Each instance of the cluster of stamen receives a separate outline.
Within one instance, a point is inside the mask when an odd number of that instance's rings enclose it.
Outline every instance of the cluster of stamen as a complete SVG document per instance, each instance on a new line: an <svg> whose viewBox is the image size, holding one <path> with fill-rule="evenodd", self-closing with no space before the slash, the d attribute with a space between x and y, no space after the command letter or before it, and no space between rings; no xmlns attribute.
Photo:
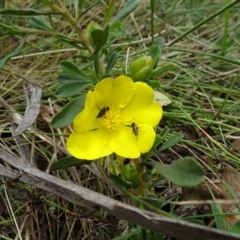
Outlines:
<svg viewBox="0 0 240 240"><path fill-rule="evenodd" d="M104 116L101 120L101 122L102 126L107 127L105 128L109 131L113 131L116 130L118 126L119 126L121 122L121 118L119 113L117 112L113 112L110 110L107 112L106 112Z"/></svg>

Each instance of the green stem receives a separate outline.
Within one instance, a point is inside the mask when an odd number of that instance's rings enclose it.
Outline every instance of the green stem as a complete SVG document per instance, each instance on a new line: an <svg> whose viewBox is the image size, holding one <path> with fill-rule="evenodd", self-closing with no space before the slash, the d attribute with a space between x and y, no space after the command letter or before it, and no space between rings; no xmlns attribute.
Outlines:
<svg viewBox="0 0 240 240"><path fill-rule="evenodd" d="M152 44L154 41L154 14L155 0L151 0L151 30L152 40Z"/></svg>
<svg viewBox="0 0 240 240"><path fill-rule="evenodd" d="M87 37L82 30L78 23L76 19L74 19L70 12L69 12L65 6L62 2L61 0L56 0L57 6L53 4L51 6L47 5L54 11L62 12L62 14L68 21L76 31L78 33L80 42L89 52L91 56L92 54L93 56L94 50Z"/></svg>
<svg viewBox="0 0 240 240"><path fill-rule="evenodd" d="M146 183L144 177L144 166L145 165L141 164L141 158L137 159L134 159L134 161L138 174L138 178L141 190L141 192L142 196L146 196L147 194L147 188Z"/></svg>

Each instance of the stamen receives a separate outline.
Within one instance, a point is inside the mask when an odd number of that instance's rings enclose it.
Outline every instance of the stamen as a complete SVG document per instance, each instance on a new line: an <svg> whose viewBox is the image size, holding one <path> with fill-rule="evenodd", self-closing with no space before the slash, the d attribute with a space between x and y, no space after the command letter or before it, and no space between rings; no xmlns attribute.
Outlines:
<svg viewBox="0 0 240 240"><path fill-rule="evenodd" d="M101 119L101 122L102 126L106 127L108 131L112 131L116 130L118 126L119 126L122 121L120 117L120 114L118 112L114 112L110 110L106 112L104 118Z"/></svg>

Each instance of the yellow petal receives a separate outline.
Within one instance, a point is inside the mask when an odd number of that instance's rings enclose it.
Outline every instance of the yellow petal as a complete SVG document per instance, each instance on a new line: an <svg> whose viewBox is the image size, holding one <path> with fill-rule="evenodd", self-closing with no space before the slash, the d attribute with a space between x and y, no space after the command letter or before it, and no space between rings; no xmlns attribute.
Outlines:
<svg viewBox="0 0 240 240"><path fill-rule="evenodd" d="M75 157L80 159L93 160L109 155L113 152L112 151L109 147L110 135L109 133L103 130L95 130L97 131L92 131L85 133L72 133L67 140L66 147L70 154Z"/></svg>
<svg viewBox="0 0 240 240"><path fill-rule="evenodd" d="M155 133L153 127L146 124L141 124L138 126L138 133L134 133L132 128L127 126L123 126L117 131L112 134L112 138L110 144L110 148L118 155L127 158L139 158L141 153L145 153L149 151L153 145L155 138Z"/></svg>
<svg viewBox="0 0 240 240"><path fill-rule="evenodd" d="M111 108L111 110L117 111L118 110L125 107L132 99L135 93L135 85L132 80L132 79L126 76L122 75L114 79L108 78L104 79L96 85L94 92L97 106L101 108L105 106L107 106Z"/></svg>
<svg viewBox="0 0 240 240"><path fill-rule="evenodd" d="M73 122L73 127L75 132L80 133L91 131L98 128L100 123L99 124L99 119L96 119L96 117L99 111L95 102L94 92L89 91L86 98L85 107L83 111L78 114L75 118Z"/></svg>
<svg viewBox="0 0 240 240"><path fill-rule="evenodd" d="M141 82L135 82L136 88L136 92L131 102L123 109L121 113L122 117L126 123L132 122L136 122L138 124L146 124L150 125L154 127L158 124L161 118L163 113L162 108L157 102L153 101L154 97L154 94L153 89L146 84Z"/></svg>

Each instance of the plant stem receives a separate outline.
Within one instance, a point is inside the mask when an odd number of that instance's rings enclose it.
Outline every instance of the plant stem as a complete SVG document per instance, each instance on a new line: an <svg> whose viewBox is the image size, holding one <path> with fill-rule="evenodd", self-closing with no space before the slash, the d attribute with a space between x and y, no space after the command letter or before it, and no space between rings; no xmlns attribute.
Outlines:
<svg viewBox="0 0 240 240"><path fill-rule="evenodd" d="M142 196L146 196L147 194L147 190L146 183L144 179L144 166L145 165L141 164L141 158L137 159L134 159L134 161L136 168L138 172L138 178L141 190L141 192Z"/></svg>
<svg viewBox="0 0 240 240"><path fill-rule="evenodd" d="M89 51L90 55L93 55L94 51L94 50L89 41L87 37L82 30L82 29L77 22L70 13L62 2L61 0L56 0L57 6L53 4L51 5L51 9L55 11L59 11L63 13L62 14L68 21L77 32L79 36L80 43Z"/></svg>

